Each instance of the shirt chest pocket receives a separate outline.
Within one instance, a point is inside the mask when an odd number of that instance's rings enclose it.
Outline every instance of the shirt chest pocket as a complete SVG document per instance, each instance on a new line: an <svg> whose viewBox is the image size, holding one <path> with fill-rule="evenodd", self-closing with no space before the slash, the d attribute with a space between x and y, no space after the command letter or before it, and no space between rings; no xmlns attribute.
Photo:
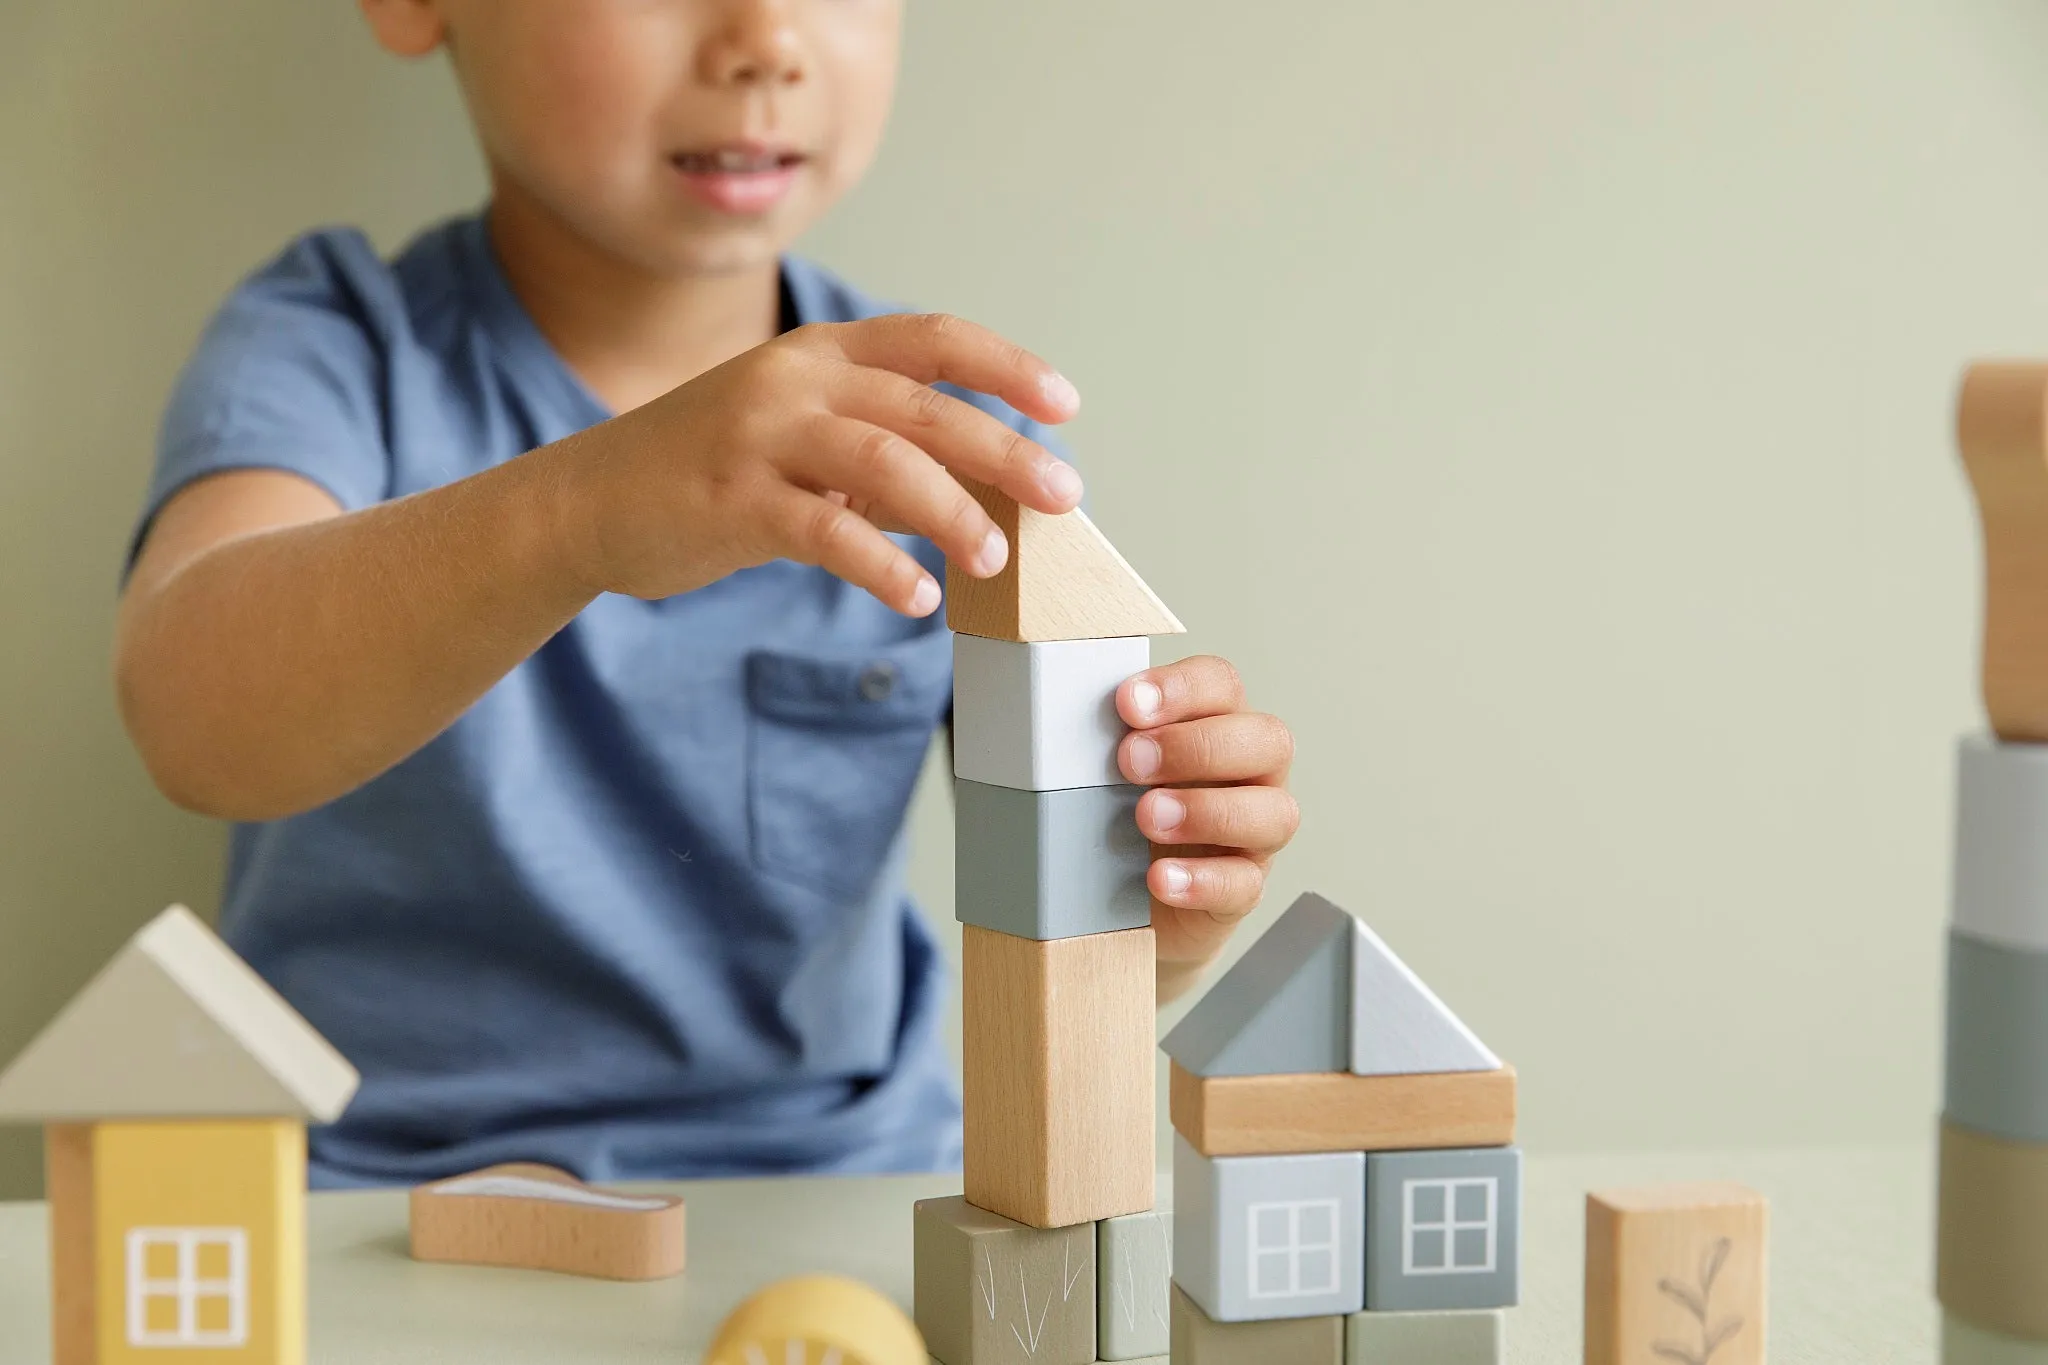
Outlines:
<svg viewBox="0 0 2048 1365"><path fill-rule="evenodd" d="M837 894L860 896L870 891L902 826L930 739L950 697L950 665L941 640L843 660L762 650L747 655L749 835L752 861L762 872Z"/></svg>

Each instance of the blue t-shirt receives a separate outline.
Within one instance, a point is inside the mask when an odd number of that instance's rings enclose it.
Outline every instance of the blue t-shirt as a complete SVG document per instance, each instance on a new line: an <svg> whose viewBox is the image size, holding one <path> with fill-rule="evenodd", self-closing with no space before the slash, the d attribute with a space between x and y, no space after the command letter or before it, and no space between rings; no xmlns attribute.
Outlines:
<svg viewBox="0 0 2048 1365"><path fill-rule="evenodd" d="M598 1180L819 1170L947 1169L959 1163L959 1110L940 1030L942 965L903 886L905 811L934 731L950 710L950 637L939 617L909 621L819 569L778 561L664 601L602 596L429 745L357 790L304 815L235 828L222 922L227 940L363 1071L361 1092L340 1122L311 1136L315 1185L414 1182L512 1159L546 1161ZM179 381L166 418L142 525L183 485L223 469L275 467L313 480L350 510L450 483L610 417L539 333L500 273L480 217L431 229L388 263L355 231L323 231L303 238L229 297ZM803 260L782 267L784 324L855 320L888 311ZM961 394L1037 439L1046 434L995 399ZM898 538L943 579L941 558L927 541Z"/></svg>

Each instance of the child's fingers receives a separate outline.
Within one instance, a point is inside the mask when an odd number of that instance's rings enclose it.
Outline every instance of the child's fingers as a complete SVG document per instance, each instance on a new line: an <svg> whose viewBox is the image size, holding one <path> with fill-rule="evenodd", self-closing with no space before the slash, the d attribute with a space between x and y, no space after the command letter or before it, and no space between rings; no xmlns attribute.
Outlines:
<svg viewBox="0 0 2048 1365"><path fill-rule="evenodd" d="M872 594L885 605L910 617L924 617L937 609L943 594L938 584L918 562L864 518L841 503L785 484L772 488L763 511L775 552L782 557L815 565Z"/></svg>
<svg viewBox="0 0 2048 1365"><path fill-rule="evenodd" d="M1059 423L1071 419L1079 409L1079 396L1073 385L1048 363L1000 335L960 318L944 314L900 314L833 326L827 330L845 358L860 365L889 370L926 384L948 382L999 397L1021 412L1045 423Z"/></svg>
<svg viewBox="0 0 2048 1365"><path fill-rule="evenodd" d="M1148 840L1156 844L1209 845L1267 858L1287 845L1298 831L1300 820L1299 804L1283 787L1250 785L1221 787L1157 788L1145 794L1137 805L1137 825Z"/></svg>
<svg viewBox="0 0 2048 1365"><path fill-rule="evenodd" d="M1078 472L1051 452L983 410L915 380L883 370L847 366L832 400L837 412L887 428L907 438L953 472L993 486L1022 503L1053 514L1070 510L1079 501L1081 482Z"/></svg>
<svg viewBox="0 0 2048 1365"><path fill-rule="evenodd" d="M1195 656L1138 673L1121 685L1116 695L1117 710L1126 724L1142 729L1208 716L1222 715L1243 710L1246 696L1240 676L1228 661L1216 656Z"/></svg>
<svg viewBox="0 0 2048 1365"><path fill-rule="evenodd" d="M1239 916L1256 907L1263 893L1266 872L1260 864L1243 856L1166 857L1151 863L1146 880L1152 896L1168 907Z"/></svg>
<svg viewBox="0 0 2048 1365"><path fill-rule="evenodd" d="M788 472L819 489L839 490L859 504L887 508L892 520L931 540L944 554L974 574L985 577L1000 571L1008 556L1008 543L980 503L921 448L887 428L844 416L823 419L808 431L799 462Z"/></svg>
<svg viewBox="0 0 2048 1365"><path fill-rule="evenodd" d="M1145 785L1185 783L1207 784L1269 780L1288 769L1294 751L1291 731L1275 717L1261 713L1243 712L1186 721L1131 733L1122 740L1118 754L1120 769L1128 781Z"/></svg>

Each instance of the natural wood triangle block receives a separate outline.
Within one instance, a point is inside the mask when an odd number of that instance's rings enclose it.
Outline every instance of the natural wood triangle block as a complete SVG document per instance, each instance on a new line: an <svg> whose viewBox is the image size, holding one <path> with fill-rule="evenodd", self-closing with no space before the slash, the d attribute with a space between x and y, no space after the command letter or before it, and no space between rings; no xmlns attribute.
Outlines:
<svg viewBox="0 0 2048 1365"><path fill-rule="evenodd" d="M2048 741L2048 363L1987 362L1972 366L1966 373L1958 403L1957 438L1962 460L1974 491L1982 525L1985 574L1982 693L1993 730L2004 740Z"/></svg>
<svg viewBox="0 0 2048 1365"><path fill-rule="evenodd" d="M1055 516L1025 508L992 487L962 477L961 483L986 509L1009 541L1011 554L1002 572L989 579L977 579L949 564L946 588L948 623L956 633L1022 642L1131 637L1184 633L1185 628L1080 509Z"/></svg>

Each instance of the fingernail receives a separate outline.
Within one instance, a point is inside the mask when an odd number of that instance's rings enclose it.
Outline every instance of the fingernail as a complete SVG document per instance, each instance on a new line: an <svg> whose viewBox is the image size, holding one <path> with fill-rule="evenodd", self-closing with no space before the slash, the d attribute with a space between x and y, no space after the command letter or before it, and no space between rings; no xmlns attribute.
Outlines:
<svg viewBox="0 0 2048 1365"><path fill-rule="evenodd" d="M1056 371L1048 371L1041 377L1040 384L1043 395L1051 404L1071 414L1079 408L1080 396L1072 382Z"/></svg>
<svg viewBox="0 0 2048 1365"><path fill-rule="evenodd" d="M993 576L1004 567L1008 556L1008 546L1007 539L999 528L991 528L984 540L977 557L978 565L985 575Z"/></svg>
<svg viewBox="0 0 2048 1365"><path fill-rule="evenodd" d="M911 614L920 617L928 615L939 606L942 594L939 586L935 580L926 575L919 583L913 592L910 603Z"/></svg>
<svg viewBox="0 0 2048 1365"><path fill-rule="evenodd" d="M1127 754L1130 769L1141 782L1159 771L1162 760L1161 748L1155 740L1145 736L1137 736L1129 742Z"/></svg>
<svg viewBox="0 0 2048 1365"><path fill-rule="evenodd" d="M1047 464L1041 475L1041 485L1052 498L1063 503L1078 503L1083 493L1083 483L1077 471L1070 465L1062 461L1054 460Z"/></svg>
<svg viewBox="0 0 2048 1365"><path fill-rule="evenodd" d="M1153 682L1141 680L1132 684L1131 695L1133 708L1141 719L1149 721L1157 717L1163 705L1163 690Z"/></svg>
<svg viewBox="0 0 2048 1365"><path fill-rule="evenodd" d="M1162 790L1153 798L1151 808L1153 825L1162 834L1169 834L1178 829L1186 817L1187 811L1185 804L1176 797Z"/></svg>
<svg viewBox="0 0 2048 1365"><path fill-rule="evenodd" d="M1183 897L1189 890L1192 884L1192 875L1185 865L1177 862L1167 862L1162 864L1161 877L1168 897L1176 899Z"/></svg>

